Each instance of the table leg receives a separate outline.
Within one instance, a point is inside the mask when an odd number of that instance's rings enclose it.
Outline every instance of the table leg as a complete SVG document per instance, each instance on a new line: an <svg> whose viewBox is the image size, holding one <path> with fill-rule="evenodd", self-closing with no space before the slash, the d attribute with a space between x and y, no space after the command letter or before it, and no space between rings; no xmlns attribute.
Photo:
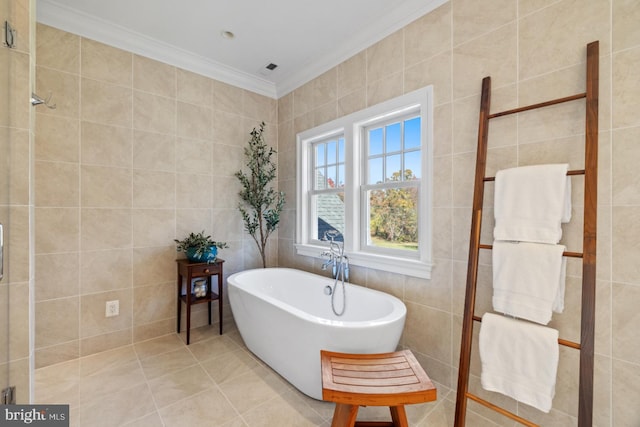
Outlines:
<svg viewBox="0 0 640 427"><path fill-rule="evenodd" d="M391 406L390 409L392 419L394 427L409 427L404 406L403 404L398 406Z"/></svg>
<svg viewBox="0 0 640 427"><path fill-rule="evenodd" d="M178 335L180 333L181 313L181 303L182 305L181 298L182 278L180 274L178 274L177 279L177 331Z"/></svg>
<svg viewBox="0 0 640 427"><path fill-rule="evenodd" d="M218 295L219 317L219 334L222 335L223 331L223 278L222 271L220 271L218 275Z"/></svg>

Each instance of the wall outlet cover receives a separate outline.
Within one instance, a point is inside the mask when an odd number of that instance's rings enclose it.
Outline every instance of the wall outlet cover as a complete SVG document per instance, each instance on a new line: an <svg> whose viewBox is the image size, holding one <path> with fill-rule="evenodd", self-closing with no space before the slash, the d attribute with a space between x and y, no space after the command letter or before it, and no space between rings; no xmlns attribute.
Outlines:
<svg viewBox="0 0 640 427"><path fill-rule="evenodd" d="M107 317L111 317L118 316L119 314L119 300L114 300L112 301L107 301L106 303L105 316Z"/></svg>

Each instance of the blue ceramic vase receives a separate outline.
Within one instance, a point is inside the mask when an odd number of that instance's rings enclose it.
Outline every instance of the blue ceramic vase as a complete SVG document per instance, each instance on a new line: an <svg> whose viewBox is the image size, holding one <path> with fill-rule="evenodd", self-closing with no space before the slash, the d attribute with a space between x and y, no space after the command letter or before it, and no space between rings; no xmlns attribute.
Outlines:
<svg viewBox="0 0 640 427"><path fill-rule="evenodd" d="M210 246L208 251L204 251L199 257L196 253L197 248L187 248L186 253L187 259L192 262L206 262L210 263L215 262L217 256L217 252L218 248L215 246Z"/></svg>

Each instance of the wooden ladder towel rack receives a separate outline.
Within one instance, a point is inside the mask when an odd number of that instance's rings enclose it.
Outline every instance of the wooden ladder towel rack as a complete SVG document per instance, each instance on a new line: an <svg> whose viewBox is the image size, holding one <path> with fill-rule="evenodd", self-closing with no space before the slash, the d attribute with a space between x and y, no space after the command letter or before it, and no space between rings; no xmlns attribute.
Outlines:
<svg viewBox="0 0 640 427"><path fill-rule="evenodd" d="M479 120L479 127L469 255L460 357L455 416L455 427L464 427L468 398L526 426L536 427L536 424L479 397L469 392L469 376L474 322L480 322L481 318L475 315L475 303L479 255L480 249L491 249L492 245L480 244L484 191L484 184L496 178L486 176L486 167L489 120L495 118L576 100L586 99L585 144L585 162L583 170L570 170L567 175L584 175L584 202L583 253L565 252L564 256L582 259L582 287L580 344L559 338L559 344L580 350L578 421L578 427L592 426L593 407L594 335L595 311L597 197L598 115L599 43L595 41L587 44L586 79L586 87L585 92L570 96L496 113L490 114L491 82L490 76L483 79Z"/></svg>

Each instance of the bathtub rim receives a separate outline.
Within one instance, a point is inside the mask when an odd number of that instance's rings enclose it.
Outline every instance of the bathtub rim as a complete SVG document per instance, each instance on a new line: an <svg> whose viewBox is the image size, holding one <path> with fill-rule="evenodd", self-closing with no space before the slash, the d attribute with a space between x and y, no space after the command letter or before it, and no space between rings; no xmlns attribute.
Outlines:
<svg viewBox="0 0 640 427"><path fill-rule="evenodd" d="M346 283L347 286L346 291L348 296L350 288L356 287L358 292L362 292L381 295L392 304L392 309L390 313L383 317L371 320L353 321L347 321L323 318L306 312L297 307L291 305L269 295L264 293L256 292L252 289L249 289L241 283L237 283L237 279L246 273L268 270L281 270L294 271L299 274L313 276L327 281L327 284L333 283L333 279L314 273L298 269L286 267L269 267L249 269L234 273L227 278L228 292L230 293L232 288L245 292L287 311L306 321L319 324L338 327L356 329L389 324L406 317L407 313L406 305L398 298L388 293L365 287L361 285L350 283ZM347 300L347 311L348 309L348 298Z"/></svg>

